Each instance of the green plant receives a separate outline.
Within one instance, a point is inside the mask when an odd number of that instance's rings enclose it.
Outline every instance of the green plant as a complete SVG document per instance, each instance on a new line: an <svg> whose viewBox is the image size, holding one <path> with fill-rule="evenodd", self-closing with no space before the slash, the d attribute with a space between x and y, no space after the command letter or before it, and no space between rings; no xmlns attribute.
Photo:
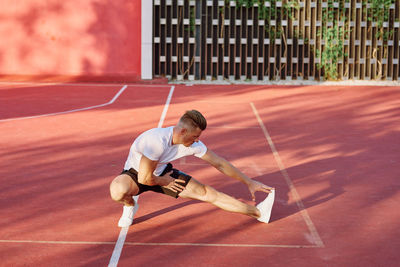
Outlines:
<svg viewBox="0 0 400 267"><path fill-rule="evenodd" d="M392 3L394 3L394 0L367 0L370 5L369 9L364 9L367 14L367 20L373 22L375 22L377 27L379 30L376 32L375 37L384 41L386 41L390 38L393 33L393 30L388 31L388 30L385 31L383 26L384 22L388 22L389 20L389 8Z"/></svg>
<svg viewBox="0 0 400 267"><path fill-rule="evenodd" d="M287 2L283 5L285 16L286 14L291 21L293 18L293 9L298 10L300 9L300 5L298 1L296 0L291 0Z"/></svg>
<svg viewBox="0 0 400 267"><path fill-rule="evenodd" d="M190 7L189 25L189 27L186 27L185 30L190 32L190 33L194 34L195 30L195 9L192 5L192 7Z"/></svg>
<svg viewBox="0 0 400 267"><path fill-rule="evenodd" d="M325 45L323 51L318 50L316 51L317 57L321 57L321 63L317 65L318 69L324 69L324 77L329 80L335 80L338 78L337 67L338 60L346 54L343 51L343 30L339 29L338 25L333 25L335 26L324 29L323 38Z"/></svg>
<svg viewBox="0 0 400 267"><path fill-rule="evenodd" d="M196 15L196 11L195 7L191 6L189 10L189 26L185 27L185 31L188 31L190 35L194 36L195 34L196 28L195 23ZM194 53L193 55L188 66L186 70L184 70L184 64L182 60L182 56L183 52L181 46L178 47L179 60L179 64L180 74L183 76L187 75L192 67L194 62L195 57ZM196 51L196 45L195 43L192 49L192 51ZM180 17L182 20L182 9L180 9ZM179 24L178 27L179 29Z"/></svg>
<svg viewBox="0 0 400 267"><path fill-rule="evenodd" d="M318 58L320 58L320 63L316 65L318 69L323 69L323 74L326 79L334 80L339 78L338 69L338 62L348 56L344 51L344 39L350 39L349 23L359 21L357 17L359 13L350 11L344 4L354 2L349 0L313 0L310 2L316 2L321 7L322 15L319 19L322 23L319 31L317 35L323 41L323 45L321 49L315 49L314 45L310 44L308 39L300 29L295 29L292 37L304 39L304 43L310 46L311 51L315 51ZM274 45L276 39L281 39L283 48L280 53L281 57L286 55L286 29L282 24L282 20L295 20L296 10L300 10L300 0L235 0L237 8L251 8L257 5L254 9L254 16L258 16L259 20L264 20L265 38L270 38L270 44ZM394 18L390 19L390 6L400 0L362 0L357 2L362 4L362 21L368 20L370 23L368 33L371 29L371 23L376 25L375 38L385 42L393 38L394 30L384 27L384 23L388 23L390 20L398 22L399 18ZM387 44L384 44L383 52L381 57L387 57ZM373 54L377 55L376 51L380 48L374 48ZM225 0L226 6L231 1ZM301 0L304 4L310 1ZM352 16L350 19L345 16Z"/></svg>
<svg viewBox="0 0 400 267"><path fill-rule="evenodd" d="M335 8L333 4L333 0L328 0L328 7L322 8L322 19L323 23L322 32L320 31L318 34L324 42L324 47L322 51L318 49L316 51L316 56L320 59L320 63L316 65L318 69L324 69L324 78L328 80L338 80L338 73L337 69L338 61L344 56L348 56L343 51L343 42L344 36L346 32L343 27L337 26L339 18L342 20L346 20L344 9L344 0L339 2L339 8ZM332 26L327 26L328 23L332 24Z"/></svg>

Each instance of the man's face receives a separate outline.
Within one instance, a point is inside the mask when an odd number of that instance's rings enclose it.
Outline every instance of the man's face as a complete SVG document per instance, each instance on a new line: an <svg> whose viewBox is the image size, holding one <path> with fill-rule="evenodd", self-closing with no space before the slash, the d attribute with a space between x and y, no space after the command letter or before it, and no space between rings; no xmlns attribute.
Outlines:
<svg viewBox="0 0 400 267"><path fill-rule="evenodd" d="M198 142L199 140L200 134L201 136L202 130L199 128L195 128L197 129L190 130L186 130L182 138L182 144L187 147L191 146L194 142Z"/></svg>

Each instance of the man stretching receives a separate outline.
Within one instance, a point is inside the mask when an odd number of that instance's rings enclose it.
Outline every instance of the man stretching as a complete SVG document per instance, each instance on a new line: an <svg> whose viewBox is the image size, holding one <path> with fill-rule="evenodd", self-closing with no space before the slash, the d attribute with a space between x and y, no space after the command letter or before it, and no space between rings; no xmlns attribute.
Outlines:
<svg viewBox="0 0 400 267"><path fill-rule="evenodd" d="M176 198L181 197L208 202L224 210L243 214L253 217L262 222L268 223L270 217L274 195L274 188L265 185L248 177L226 160L216 154L205 146L199 139L201 134L206 128L207 124L206 120L201 113L195 110L186 112L180 119L176 126L164 128L153 128L143 133L133 142L122 173L111 182L110 189L111 199L124 204L123 213L118 223L119 227L129 227L132 223L134 214L138 208L136 196L146 191L151 191L168 195ZM238 180L247 185L254 202L255 200L255 192L260 191L269 193L265 200L256 206L249 205L199 182L198 180L172 167L171 161L190 155L194 155L207 162L224 174Z"/></svg>

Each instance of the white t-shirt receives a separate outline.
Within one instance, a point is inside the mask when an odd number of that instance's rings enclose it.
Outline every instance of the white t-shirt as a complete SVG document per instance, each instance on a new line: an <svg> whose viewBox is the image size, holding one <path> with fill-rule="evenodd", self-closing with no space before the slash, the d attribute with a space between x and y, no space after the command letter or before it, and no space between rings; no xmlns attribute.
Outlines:
<svg viewBox="0 0 400 267"><path fill-rule="evenodd" d="M138 171L141 158L144 155L151 160L159 162L154 172L154 175L158 176L162 173L167 163L186 156L193 155L200 158L207 152L207 148L201 141L195 142L189 147L187 147L181 144L176 145L172 145L173 129L173 127L161 128L153 128L143 133L133 142L127 159L124 168L126 170L133 168Z"/></svg>

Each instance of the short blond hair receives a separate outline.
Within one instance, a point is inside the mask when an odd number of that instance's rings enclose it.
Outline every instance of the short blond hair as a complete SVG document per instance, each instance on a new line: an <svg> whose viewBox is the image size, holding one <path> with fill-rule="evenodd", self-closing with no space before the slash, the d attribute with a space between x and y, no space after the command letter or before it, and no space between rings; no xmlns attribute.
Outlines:
<svg viewBox="0 0 400 267"><path fill-rule="evenodd" d="M205 118L199 111L195 110L189 110L185 112L185 113L180 119L179 121L182 123L191 127L194 129L196 128L200 128L202 131L206 129L207 125L207 122Z"/></svg>

